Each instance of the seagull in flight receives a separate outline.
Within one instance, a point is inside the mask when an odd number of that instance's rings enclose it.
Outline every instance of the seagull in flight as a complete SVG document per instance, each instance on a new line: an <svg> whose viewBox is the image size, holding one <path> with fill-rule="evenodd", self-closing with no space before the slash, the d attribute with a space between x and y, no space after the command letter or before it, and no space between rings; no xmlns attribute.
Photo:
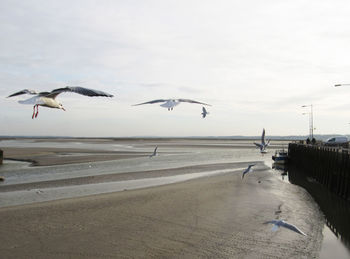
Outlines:
<svg viewBox="0 0 350 259"><path fill-rule="evenodd" d="M178 105L182 102L183 102L206 105L210 106L212 105L204 103L189 99L156 99L158 100L154 100L146 102L133 105L134 106L142 105L147 104L162 103L160 106L168 109L168 111L173 110L174 107Z"/></svg>
<svg viewBox="0 0 350 259"><path fill-rule="evenodd" d="M258 143L254 142L254 144L258 147L259 147L261 153L265 153L267 152L266 149L270 142L270 140L268 140L267 144L265 141L265 130L263 127L263 130L261 138L261 143Z"/></svg>
<svg viewBox="0 0 350 259"><path fill-rule="evenodd" d="M204 106L203 108L202 106L202 111L201 115L202 113L202 118L205 118L207 115L208 114L210 113L208 112L207 111Z"/></svg>
<svg viewBox="0 0 350 259"><path fill-rule="evenodd" d="M157 150L158 146L157 145L153 152L149 157L152 158L152 157L157 155Z"/></svg>
<svg viewBox="0 0 350 259"><path fill-rule="evenodd" d="M307 236L306 234L294 225L291 224L286 222L283 220L272 220L270 221L264 222L264 224L273 224L272 231L276 231L280 228L278 227L283 227L291 230L302 235Z"/></svg>
<svg viewBox="0 0 350 259"><path fill-rule="evenodd" d="M349 86L350 84L335 84L334 87L345 86Z"/></svg>
<svg viewBox="0 0 350 259"><path fill-rule="evenodd" d="M242 176L240 177L243 179L245 175L245 174L249 173L253 171L253 168L252 167L256 165L254 164L252 164L247 167L249 168L246 168L243 172Z"/></svg>
<svg viewBox="0 0 350 259"><path fill-rule="evenodd" d="M10 95L6 98L26 94L35 95L29 99L17 101L22 104L29 104L33 105L33 112L32 119L37 118L39 110L39 106L42 106L51 108L55 108L65 110L61 103L56 100L57 95L66 92L71 92L91 97L96 96L113 97L113 95L97 90L85 88L77 86L67 86L67 87L55 89L50 92L37 92L34 90L25 89Z"/></svg>

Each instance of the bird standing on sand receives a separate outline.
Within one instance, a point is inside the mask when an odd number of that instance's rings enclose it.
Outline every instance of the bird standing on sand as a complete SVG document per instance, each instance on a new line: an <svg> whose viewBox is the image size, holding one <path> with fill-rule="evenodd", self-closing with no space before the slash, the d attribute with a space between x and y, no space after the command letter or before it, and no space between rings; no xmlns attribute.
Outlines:
<svg viewBox="0 0 350 259"><path fill-rule="evenodd" d="M207 114L209 114L209 112L206 112L208 111L204 108L206 107L202 107L202 111L201 115L202 113L202 118L205 118Z"/></svg>
<svg viewBox="0 0 350 259"><path fill-rule="evenodd" d="M286 222L283 220L272 220L270 221L264 222L264 224L273 224L272 231L276 231L280 228L278 227L283 227L291 230L302 235L306 236L307 235L298 228L296 226Z"/></svg>
<svg viewBox="0 0 350 259"><path fill-rule="evenodd" d="M245 175L246 174L253 171L253 168L252 167L256 165L254 164L252 164L248 166L248 168L244 170L242 175L241 178L243 179Z"/></svg>
<svg viewBox="0 0 350 259"><path fill-rule="evenodd" d="M33 90L25 89L10 95L6 98L26 94L35 95L35 96L26 100L21 100L17 102L24 104L34 104L33 108L33 112L32 119L37 117L39 112L38 107L41 106L52 108L63 109L61 110L65 111L61 103L56 100L57 95L64 92L72 92L91 97L96 96L113 97L113 95L97 90L85 88L77 86L66 86L68 87L55 89L50 92L37 92ZM35 113L35 108L37 109Z"/></svg>
<svg viewBox="0 0 350 259"><path fill-rule="evenodd" d="M254 142L254 144L258 147L259 147L261 153L266 153L266 149L270 142L270 140L268 140L267 144L265 141L265 130L263 127L263 130L261 138L261 143L258 143Z"/></svg>
<svg viewBox="0 0 350 259"><path fill-rule="evenodd" d="M197 104L201 104L210 106L212 105L204 103L189 99L156 99L158 100L153 100L151 101L138 104L132 105L135 106L147 104L162 103L160 106L168 109L168 111L173 110L174 107L178 105L182 102L193 103Z"/></svg>
<svg viewBox="0 0 350 259"><path fill-rule="evenodd" d="M152 158L152 157L157 155L157 150L158 146L157 145L153 152L149 157Z"/></svg>

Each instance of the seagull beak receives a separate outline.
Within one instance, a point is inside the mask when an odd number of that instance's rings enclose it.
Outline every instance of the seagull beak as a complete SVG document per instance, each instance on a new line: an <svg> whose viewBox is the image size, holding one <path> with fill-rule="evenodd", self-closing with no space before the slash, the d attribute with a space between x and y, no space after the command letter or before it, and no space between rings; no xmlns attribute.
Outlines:
<svg viewBox="0 0 350 259"><path fill-rule="evenodd" d="M62 107L61 109L64 111L66 111L65 108Z"/></svg>

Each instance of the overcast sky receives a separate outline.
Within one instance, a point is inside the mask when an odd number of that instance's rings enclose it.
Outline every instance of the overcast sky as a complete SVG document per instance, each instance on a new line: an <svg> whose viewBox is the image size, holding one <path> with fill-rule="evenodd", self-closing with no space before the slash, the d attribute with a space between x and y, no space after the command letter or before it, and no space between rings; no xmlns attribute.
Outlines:
<svg viewBox="0 0 350 259"><path fill-rule="evenodd" d="M122 136L189 136L260 135L264 126L267 135L308 135L309 117L301 114L311 109L300 107L313 103L315 134L350 134L350 86L335 88L334 83L350 83L350 2L345 0L211 0L187 0L69 1L0 0L0 135ZM47 91L67 85L76 85L105 91L116 96L112 98L97 97L92 98L72 93L65 93L58 96L67 111L40 107L38 119L31 120L32 106L16 102L29 96L6 98L10 94L26 88L41 91ZM130 106L137 103L166 98L187 98L211 104L207 118L201 119L201 105L183 103L170 112L156 104L140 106Z"/></svg>

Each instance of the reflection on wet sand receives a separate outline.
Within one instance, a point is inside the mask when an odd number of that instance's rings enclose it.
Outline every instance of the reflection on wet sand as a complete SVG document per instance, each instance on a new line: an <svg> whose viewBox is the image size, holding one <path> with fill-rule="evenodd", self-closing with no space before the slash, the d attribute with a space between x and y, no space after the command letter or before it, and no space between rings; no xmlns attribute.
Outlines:
<svg viewBox="0 0 350 259"><path fill-rule="evenodd" d="M320 207L325 216L326 221L325 221L330 230L339 238L346 247L350 251L350 205L349 201L342 199L331 193L324 187L312 178L302 173L293 167L289 167L288 173L289 181L293 184L299 185L306 189L313 197Z"/></svg>

